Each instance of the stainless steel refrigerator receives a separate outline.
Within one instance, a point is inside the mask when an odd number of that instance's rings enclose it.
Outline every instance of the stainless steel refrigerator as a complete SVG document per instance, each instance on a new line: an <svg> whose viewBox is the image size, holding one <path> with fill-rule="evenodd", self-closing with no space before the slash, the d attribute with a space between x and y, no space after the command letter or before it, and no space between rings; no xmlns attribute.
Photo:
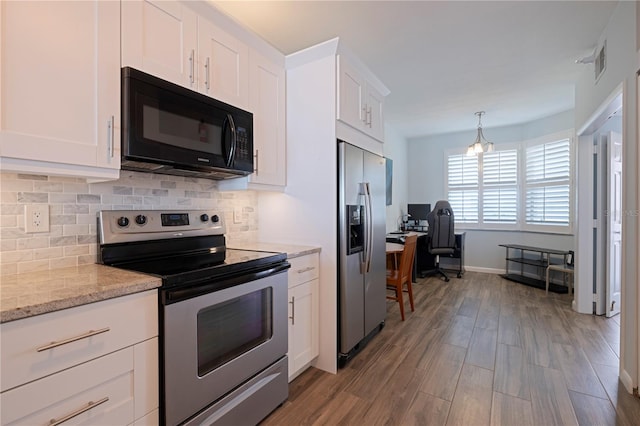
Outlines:
<svg viewBox="0 0 640 426"><path fill-rule="evenodd" d="M384 325L386 314L386 276L385 253L386 214L385 201L386 192L385 179L385 158L339 140L339 152L338 156L339 230L338 240L339 246L339 281L338 285L339 309L339 353L337 358L341 367L366 344Z"/></svg>

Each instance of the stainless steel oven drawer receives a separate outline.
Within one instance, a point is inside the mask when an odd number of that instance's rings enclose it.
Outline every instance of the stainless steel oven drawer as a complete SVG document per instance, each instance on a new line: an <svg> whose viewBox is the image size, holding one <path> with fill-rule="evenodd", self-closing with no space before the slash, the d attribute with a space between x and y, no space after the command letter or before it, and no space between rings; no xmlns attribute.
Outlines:
<svg viewBox="0 0 640 426"><path fill-rule="evenodd" d="M222 426L253 425L257 424L288 398L288 383L287 376L288 360L286 356L281 359L239 387L222 399L209 407L183 425L211 425Z"/></svg>

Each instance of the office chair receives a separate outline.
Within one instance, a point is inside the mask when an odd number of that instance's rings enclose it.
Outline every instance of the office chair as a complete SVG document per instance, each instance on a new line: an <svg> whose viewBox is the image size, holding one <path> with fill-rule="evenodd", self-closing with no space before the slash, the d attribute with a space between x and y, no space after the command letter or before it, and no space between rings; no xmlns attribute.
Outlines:
<svg viewBox="0 0 640 426"><path fill-rule="evenodd" d="M453 254L455 249L454 218L454 214L448 201L444 200L440 200L435 205L433 209L427 216L429 241L428 252L435 256L435 272L443 276L447 283L450 279L440 267L440 255Z"/></svg>

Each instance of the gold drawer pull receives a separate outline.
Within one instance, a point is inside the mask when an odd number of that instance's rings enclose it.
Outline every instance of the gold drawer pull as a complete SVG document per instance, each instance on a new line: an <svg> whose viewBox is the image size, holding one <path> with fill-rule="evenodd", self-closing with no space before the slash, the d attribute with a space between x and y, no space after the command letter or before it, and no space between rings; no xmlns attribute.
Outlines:
<svg viewBox="0 0 640 426"><path fill-rule="evenodd" d="M75 411L59 419L51 419L49 423L50 426L56 426L61 424L91 409L108 401L110 397L105 397L95 402L89 401L87 405L78 409Z"/></svg>
<svg viewBox="0 0 640 426"><path fill-rule="evenodd" d="M56 342L51 342L50 344L37 348L37 352L41 352L47 350L60 346L76 341L90 337L110 331L110 327L108 327L98 330L91 330L81 335Z"/></svg>
<svg viewBox="0 0 640 426"><path fill-rule="evenodd" d="M307 268L297 270L296 272L300 274L303 273L308 272L316 268L311 266L309 267L305 267Z"/></svg>

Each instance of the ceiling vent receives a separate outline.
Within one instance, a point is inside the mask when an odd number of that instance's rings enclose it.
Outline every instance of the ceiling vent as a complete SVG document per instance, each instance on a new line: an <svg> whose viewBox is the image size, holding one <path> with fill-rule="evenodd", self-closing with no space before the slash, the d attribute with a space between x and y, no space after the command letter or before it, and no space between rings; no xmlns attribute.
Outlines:
<svg viewBox="0 0 640 426"><path fill-rule="evenodd" d="M604 72L606 68L606 40L605 40L595 56L594 70L595 72L595 81L597 82Z"/></svg>

